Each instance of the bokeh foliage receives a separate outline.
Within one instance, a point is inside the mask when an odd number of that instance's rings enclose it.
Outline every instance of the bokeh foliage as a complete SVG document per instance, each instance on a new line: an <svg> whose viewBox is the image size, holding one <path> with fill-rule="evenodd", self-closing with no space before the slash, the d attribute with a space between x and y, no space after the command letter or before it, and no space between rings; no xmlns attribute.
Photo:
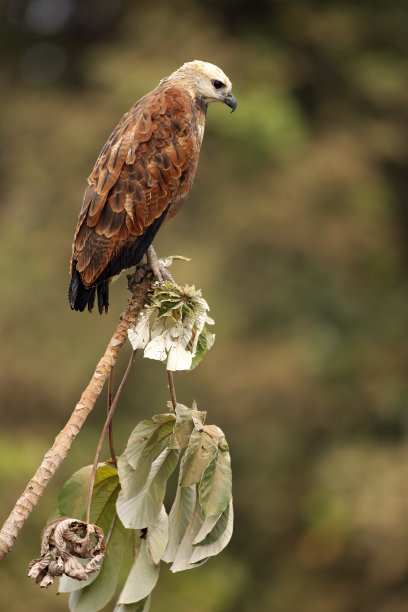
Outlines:
<svg viewBox="0 0 408 612"><path fill-rule="evenodd" d="M184 61L197 58L218 63L232 79L239 107L232 117L222 106L210 107L197 179L187 206L157 237L158 254L180 253L193 258L191 263L174 265L175 279L202 287L216 321L217 344L197 372L176 375L178 399L189 404L194 396L229 438L234 473L235 531L228 550L210 564L191 573L162 577L151 609L184 612L291 612L301 604L302 612L403 612L408 604L408 555L407 344L408 124L406 68L408 5L403 1L363 0L357 3L265 0L156 3L59 0L6 0L2 6L0 93L2 103L0 183L2 309L1 396L3 434L0 455L3 479L2 514L4 518L84 387L127 300L124 278L112 288L112 305L108 318L70 312L66 296L70 245L88 173L109 132L134 101ZM2 604L13 612L28 609L58 611L66 608L64 596L40 592L24 577L27 561L38 555L38 535L63 481L80 466L90 462L106 408L102 399L2 569L0 584ZM168 395L161 365L139 359L115 421L120 451L134 423L163 410Z"/></svg>

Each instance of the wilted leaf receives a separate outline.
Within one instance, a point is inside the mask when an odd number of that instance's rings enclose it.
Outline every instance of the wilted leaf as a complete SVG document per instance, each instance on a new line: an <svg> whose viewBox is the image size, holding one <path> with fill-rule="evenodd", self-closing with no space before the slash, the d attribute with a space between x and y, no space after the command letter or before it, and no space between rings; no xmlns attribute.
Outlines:
<svg viewBox="0 0 408 612"><path fill-rule="evenodd" d="M151 600L150 594L148 597L138 602L130 604L117 604L114 609L114 612L149 612Z"/></svg>
<svg viewBox="0 0 408 612"><path fill-rule="evenodd" d="M87 524L74 518L59 518L46 525L41 534L41 554L40 558L32 560L29 565L29 577L35 579L37 585L43 588L48 588L57 576L67 575L79 581L85 581L99 569L105 553L105 543L103 531L97 525ZM85 559L89 560L86 564Z"/></svg>
<svg viewBox="0 0 408 612"><path fill-rule="evenodd" d="M227 545L231 538L233 530L233 510L232 499L227 507L216 522L212 530L202 539L204 523L213 517L206 517L201 529L193 542L194 548L192 555L190 559L190 563L195 563L212 556L219 554Z"/></svg>
<svg viewBox="0 0 408 612"><path fill-rule="evenodd" d="M150 473L145 483L137 495L129 499L127 499L121 490L117 502L117 512L123 524L128 528L141 529L147 527L153 523L159 515L163 502L167 480L177 465L179 454L178 450L165 449L153 463Z"/></svg>
<svg viewBox="0 0 408 612"><path fill-rule="evenodd" d="M170 349L168 354L167 365L167 370L172 371L188 370L191 368L192 360L193 356L191 351L186 348L186 347L190 340L190 338L185 338L181 337L173 343Z"/></svg>
<svg viewBox="0 0 408 612"><path fill-rule="evenodd" d="M201 544L214 529L215 526L223 515L226 511L224 513L210 516L206 516L204 521L193 543L194 545Z"/></svg>
<svg viewBox="0 0 408 612"><path fill-rule="evenodd" d="M140 474L129 464L126 451L124 451L117 461L119 478L121 487L121 494L126 498L131 498L139 491L147 479L151 466L149 467L149 471L145 475L142 470Z"/></svg>
<svg viewBox="0 0 408 612"><path fill-rule="evenodd" d="M92 466L87 466L74 473L64 485L58 499L58 507L62 516L69 516L76 517L81 520L85 520L87 498L91 473L92 471Z"/></svg>
<svg viewBox="0 0 408 612"><path fill-rule="evenodd" d="M146 541L143 537L140 542L140 546L135 551L135 559L125 584L118 600L118 604L130 604L142 600L148 596L156 584L159 574L159 566L155 566L150 563L147 555L146 546Z"/></svg>
<svg viewBox="0 0 408 612"><path fill-rule="evenodd" d="M151 469L152 463L160 454L168 444L176 421L176 416L171 413L154 416L151 421L142 421L135 428L129 438L125 452L119 457L118 464L119 477L125 498L135 497L138 493L145 483Z"/></svg>
<svg viewBox="0 0 408 612"><path fill-rule="evenodd" d="M196 352L193 358L190 370L193 370L201 361L205 355L208 350L213 346L215 339L215 334L204 330L199 335L197 343Z"/></svg>
<svg viewBox="0 0 408 612"><path fill-rule="evenodd" d="M191 409L181 404L177 404L175 409L176 417L176 422L173 429L173 434L169 442L169 448L182 449L187 447L189 442L190 436L195 425L194 419L202 425L204 424L206 413L197 410Z"/></svg>
<svg viewBox="0 0 408 612"><path fill-rule="evenodd" d="M218 428L214 429L215 426L204 426L201 431L194 429L191 434L190 439L182 466L180 470L180 486L188 486L194 484L199 483L205 470L217 452L219 434L218 433Z"/></svg>
<svg viewBox="0 0 408 612"><path fill-rule="evenodd" d="M199 532L204 520L204 517L201 512L200 505L198 501L198 497L196 496L192 514L181 541L177 549L171 569L172 572L176 572L194 568L196 566L190 562L194 550L193 547L193 542Z"/></svg>
<svg viewBox="0 0 408 612"><path fill-rule="evenodd" d="M161 334L151 339L146 348L144 352L144 357L149 359L161 361L165 361L167 356L166 349L166 341L165 334Z"/></svg>
<svg viewBox="0 0 408 612"><path fill-rule="evenodd" d="M154 415L151 421L143 421L137 425L129 438L126 450L129 463L135 469L140 469L144 457L152 455L154 460L160 454L167 444L167 440L172 433L176 418L174 414L170 413Z"/></svg>
<svg viewBox="0 0 408 612"><path fill-rule="evenodd" d="M156 520L147 528L146 543L146 549L148 557L152 564L158 565L162 558L167 546L169 537L169 519L164 506L162 506L160 513Z"/></svg>
<svg viewBox="0 0 408 612"><path fill-rule="evenodd" d="M229 450L224 437L224 443L219 445L217 452L204 471L199 486L199 497L203 515L213 515L221 513L226 509L231 499L232 491L232 477Z"/></svg>
<svg viewBox="0 0 408 612"><path fill-rule="evenodd" d="M193 515L196 504L196 486L192 486L180 487L179 485L169 516L169 539L167 548L162 558L163 561L170 563L174 561L177 551Z"/></svg>
<svg viewBox="0 0 408 612"><path fill-rule="evenodd" d="M85 520L87 499L92 466L86 466L73 474L65 484L59 496L58 503L58 508L62 516L74 516L81 520ZM98 525L106 532L106 525L100 522L104 516L105 505L111 500L111 496L119 492L119 484L117 470L114 465L107 463L100 463L97 469L92 496L90 518L91 522Z"/></svg>
<svg viewBox="0 0 408 612"><path fill-rule="evenodd" d="M149 306L142 309L138 315L134 329L128 329L128 337L134 351L135 350L145 348L149 340L150 331L149 333L150 323L151 318L153 315L156 308Z"/></svg>

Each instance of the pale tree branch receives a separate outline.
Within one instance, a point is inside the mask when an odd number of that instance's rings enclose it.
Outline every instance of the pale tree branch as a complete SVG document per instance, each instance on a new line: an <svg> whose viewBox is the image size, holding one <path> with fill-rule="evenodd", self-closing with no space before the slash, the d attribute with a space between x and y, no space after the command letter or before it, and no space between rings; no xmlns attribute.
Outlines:
<svg viewBox="0 0 408 612"><path fill-rule="evenodd" d="M66 457L74 440L79 433L87 417L93 408L106 380L115 364L119 353L127 338L127 331L134 324L139 312L144 306L152 281L149 275L150 269L145 265L138 268L135 275L130 279L129 287L133 295L108 345L104 355L99 362L93 375L88 385L82 394L68 422L57 436L53 445L45 455L43 461L30 481L0 531L0 560L12 549L15 540L25 521L38 502L46 487L61 463Z"/></svg>

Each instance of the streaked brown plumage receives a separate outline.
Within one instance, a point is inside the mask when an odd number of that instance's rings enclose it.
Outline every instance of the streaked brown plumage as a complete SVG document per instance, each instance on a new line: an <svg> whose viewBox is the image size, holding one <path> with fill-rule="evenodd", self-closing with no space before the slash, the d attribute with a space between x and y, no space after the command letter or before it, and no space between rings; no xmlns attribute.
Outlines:
<svg viewBox="0 0 408 612"><path fill-rule="evenodd" d="M236 104L229 80L219 68L205 62L196 61L185 64L171 75L161 81L157 88L139 100L121 120L103 148L90 175L74 238L69 299L72 309L83 311L87 307L91 312L97 291L99 312L108 311L109 280L124 269L137 264L146 252L164 219L174 216L186 200L195 175L203 135L207 107L210 102L222 101L235 110Z"/></svg>

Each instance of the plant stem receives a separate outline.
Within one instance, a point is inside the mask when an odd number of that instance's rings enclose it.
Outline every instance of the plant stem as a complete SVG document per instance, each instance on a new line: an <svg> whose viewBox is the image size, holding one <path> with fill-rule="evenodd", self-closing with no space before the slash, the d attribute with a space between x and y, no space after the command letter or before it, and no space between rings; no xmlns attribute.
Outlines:
<svg viewBox="0 0 408 612"><path fill-rule="evenodd" d="M110 409L112 404L113 386L114 370L114 365L113 365L110 372L109 379L108 394L108 398L107 413L109 414ZM113 440L113 434L112 419L109 425L109 443L110 451L112 462L117 467L116 453L115 452Z"/></svg>
<svg viewBox="0 0 408 612"><path fill-rule="evenodd" d="M168 370L167 371L167 372L169 387L171 398L173 409L175 410L177 403L175 389L173 375L172 371Z"/></svg>
<svg viewBox="0 0 408 612"><path fill-rule="evenodd" d="M88 496L86 514L86 521L88 525L90 522L90 510L92 495L98 464L104 441L107 432L117 405L121 394L126 382L135 359L136 352L135 349L132 353L126 370L115 397L110 407L100 438L96 452L89 484Z"/></svg>

